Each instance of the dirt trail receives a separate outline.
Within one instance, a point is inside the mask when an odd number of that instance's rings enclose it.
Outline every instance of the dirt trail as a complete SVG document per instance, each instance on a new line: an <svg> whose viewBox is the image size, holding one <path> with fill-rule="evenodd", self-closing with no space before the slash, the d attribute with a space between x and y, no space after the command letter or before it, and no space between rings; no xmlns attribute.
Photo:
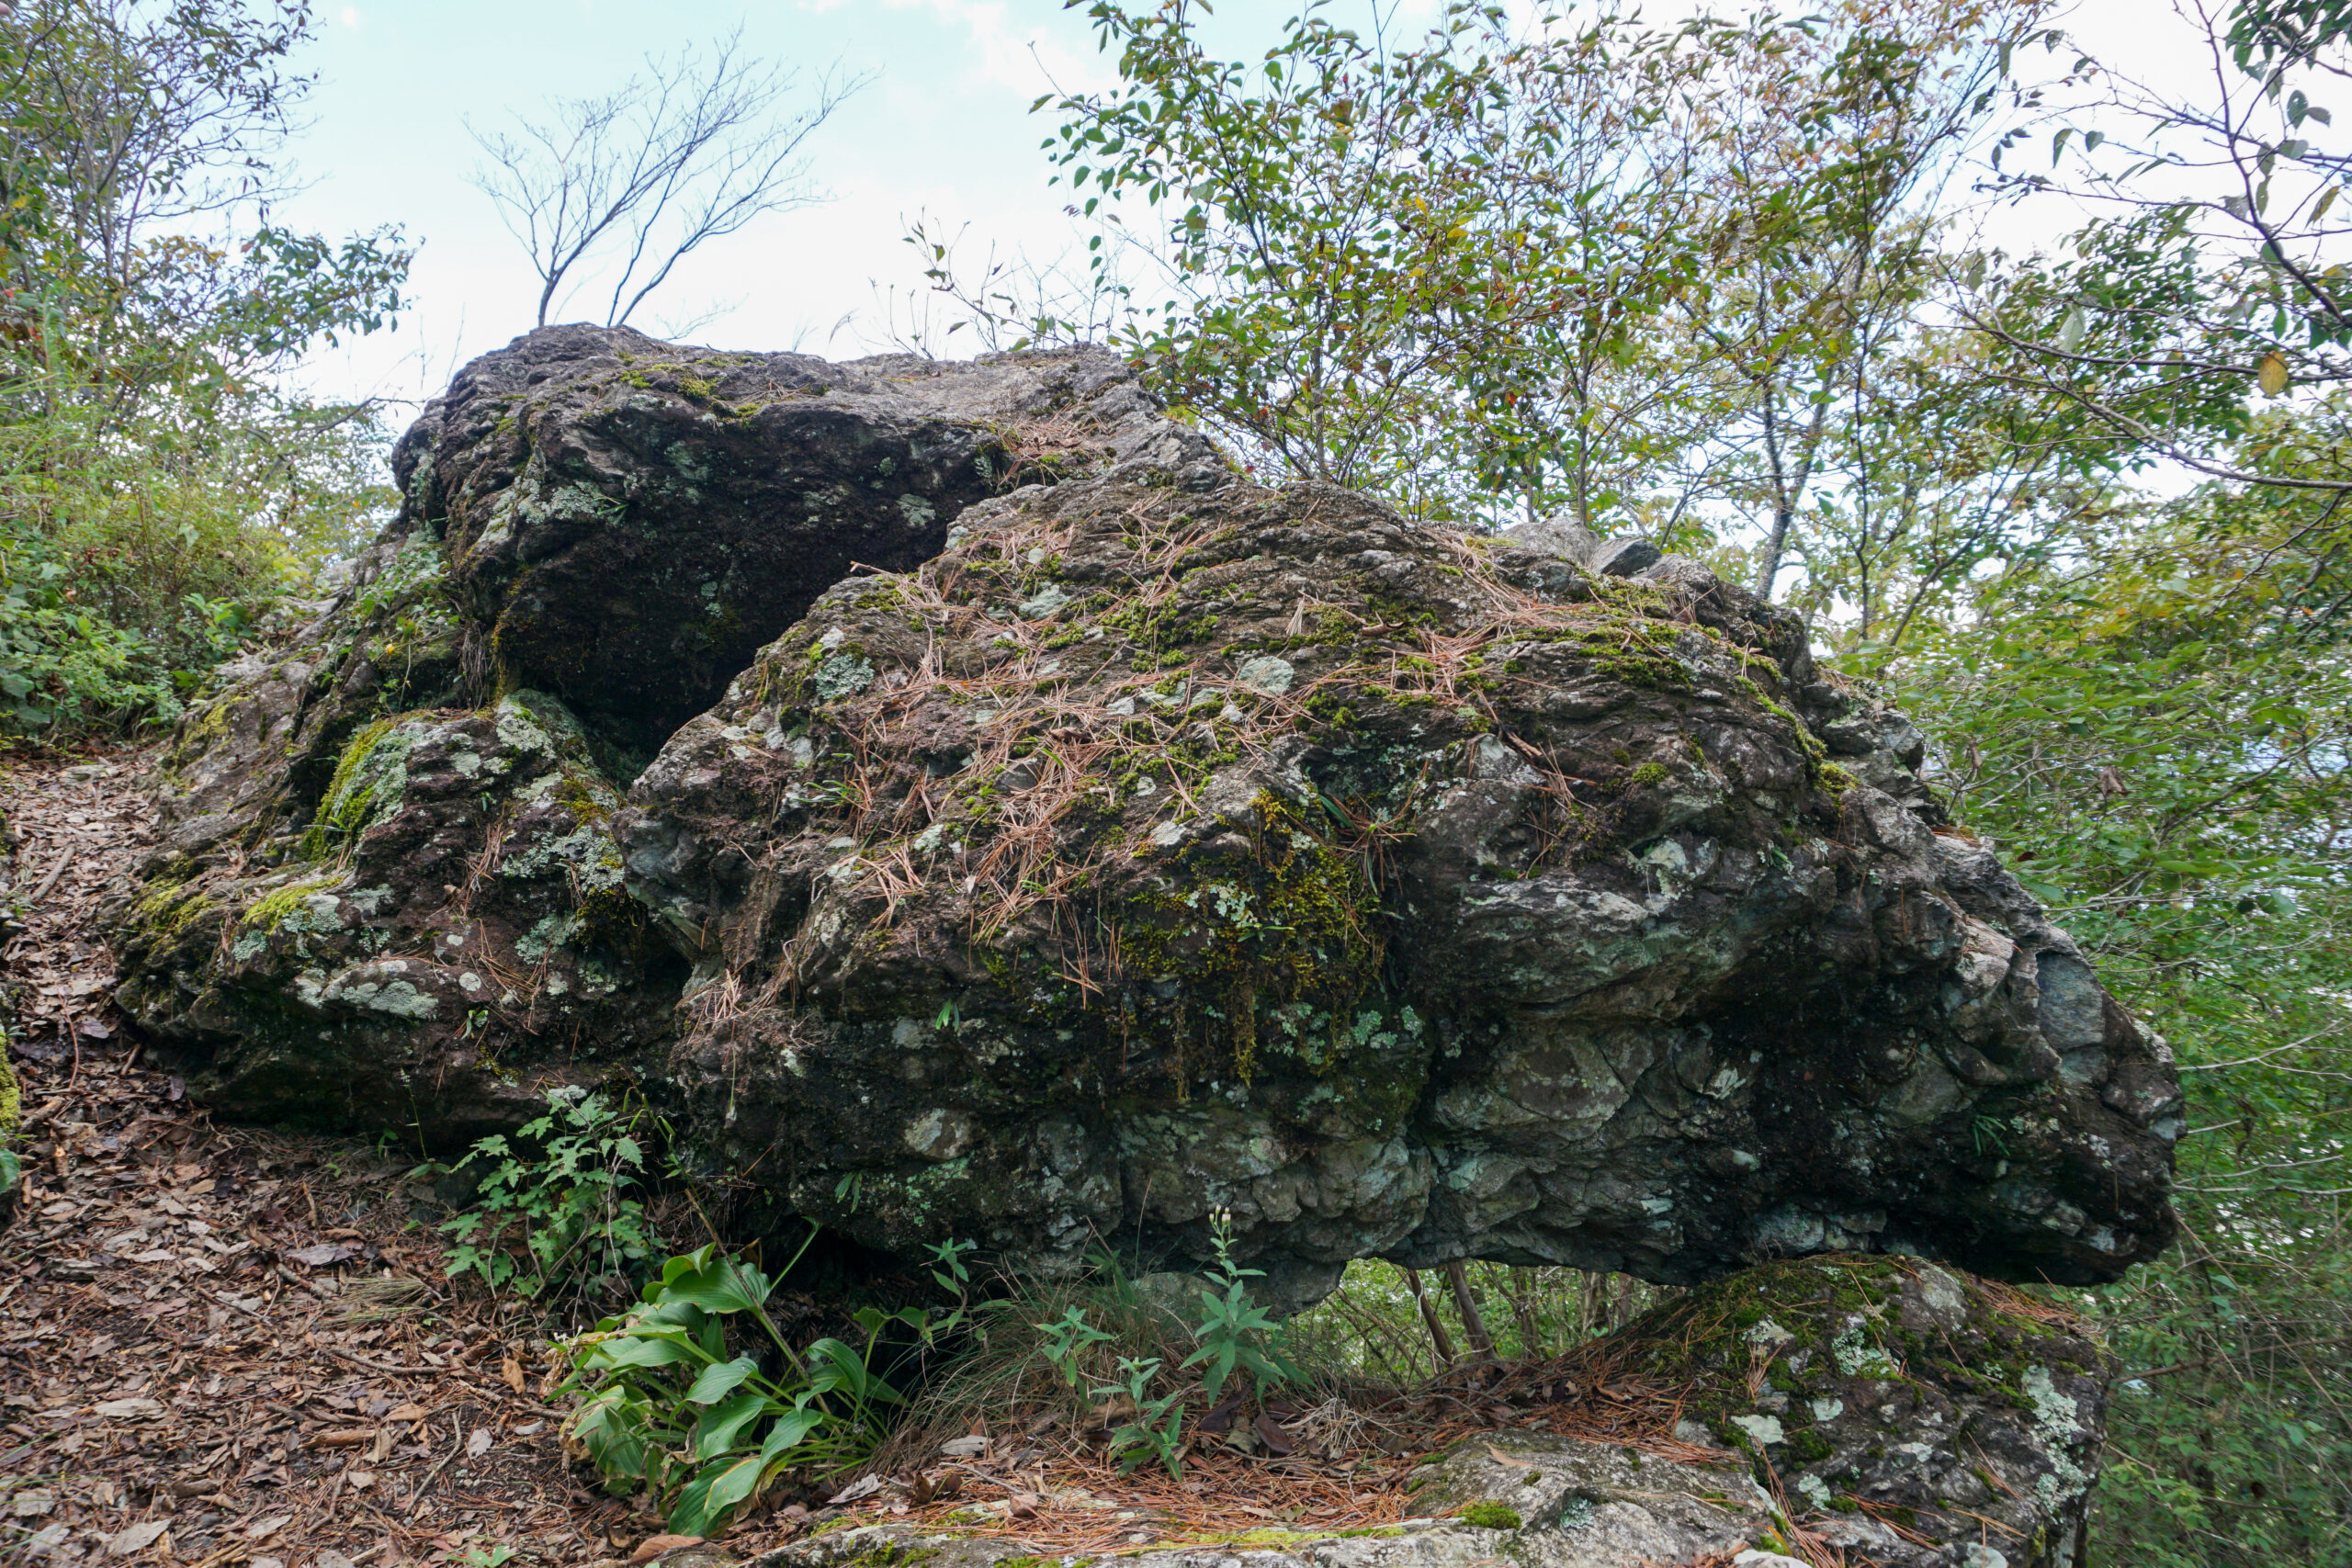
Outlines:
<svg viewBox="0 0 2352 1568"><path fill-rule="evenodd" d="M122 1562L290 1568L459 1561L499 1541L528 1542L527 1562L571 1564L604 1559L646 1534L646 1521L575 1483L560 1460L556 1411L539 1401L546 1346L526 1320L454 1292L443 1280L438 1238L411 1222L427 1193L405 1179L415 1161L362 1144L215 1125L166 1067L149 1066L107 1003L114 961L93 917L100 901L124 888L153 832L136 782L146 754L123 750L90 756L0 759L0 806L16 838L12 901L22 923L0 949L0 982L17 993L8 1050L23 1092L27 1191L0 1243L0 1562Z"/></svg>

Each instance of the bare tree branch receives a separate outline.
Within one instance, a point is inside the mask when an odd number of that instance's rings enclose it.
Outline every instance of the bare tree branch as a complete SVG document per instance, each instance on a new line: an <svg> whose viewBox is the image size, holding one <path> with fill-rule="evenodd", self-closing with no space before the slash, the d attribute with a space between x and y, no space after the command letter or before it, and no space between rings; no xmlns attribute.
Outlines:
<svg viewBox="0 0 2352 1568"><path fill-rule="evenodd" d="M689 49L672 62L648 55L644 71L603 97L550 98L546 118L517 120L518 133L468 128L487 158L471 177L526 250L541 285L535 321L540 326L586 274L615 265L604 324L620 326L670 277L679 262L704 243L736 232L763 214L792 209L829 198L811 184L803 144L871 75L826 72L801 107L786 112L799 73L742 53L741 28L711 45L708 59Z"/></svg>

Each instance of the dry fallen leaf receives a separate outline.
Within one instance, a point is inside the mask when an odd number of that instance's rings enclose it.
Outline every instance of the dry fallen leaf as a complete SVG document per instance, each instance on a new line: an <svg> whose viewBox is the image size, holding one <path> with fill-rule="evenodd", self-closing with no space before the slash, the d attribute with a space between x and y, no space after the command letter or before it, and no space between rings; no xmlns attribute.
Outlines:
<svg viewBox="0 0 2352 1568"><path fill-rule="evenodd" d="M1487 1451L1495 1461L1508 1467L1532 1469L1538 1468L1533 1461L1507 1454L1491 1444L1487 1444Z"/></svg>
<svg viewBox="0 0 2352 1568"><path fill-rule="evenodd" d="M169 1528L170 1520L152 1520L133 1525L107 1539L107 1549L110 1556L129 1556L151 1547Z"/></svg>
<svg viewBox="0 0 2352 1568"><path fill-rule="evenodd" d="M511 1355L503 1359L502 1374L508 1386L515 1393L521 1393L526 1391L526 1384L525 1373L519 1361Z"/></svg>
<svg viewBox="0 0 2352 1568"><path fill-rule="evenodd" d="M290 1522L292 1516L285 1515L264 1519L248 1528L245 1532L246 1538L252 1541L265 1540Z"/></svg>
<svg viewBox="0 0 2352 1568"><path fill-rule="evenodd" d="M96 1413L101 1416L111 1419L123 1419L161 1416L164 1412L164 1407L153 1399L140 1397L127 1397L102 1402L95 1406Z"/></svg>
<svg viewBox="0 0 2352 1568"><path fill-rule="evenodd" d="M492 1438L487 1427L477 1427L469 1438L466 1448L468 1457L478 1457L489 1451L492 1444Z"/></svg>
<svg viewBox="0 0 2352 1568"><path fill-rule="evenodd" d="M317 1448L338 1448L357 1446L374 1441L379 1434L374 1429L362 1428L321 1433L311 1438L311 1446Z"/></svg>
<svg viewBox="0 0 2352 1568"><path fill-rule="evenodd" d="M688 1546L704 1544L704 1537L669 1534L665 1533L650 1538L638 1546L629 1559L630 1564L645 1564L670 1551Z"/></svg>
<svg viewBox="0 0 2352 1568"><path fill-rule="evenodd" d="M329 1267L360 1256L361 1248L348 1245L322 1243L292 1251L285 1255L288 1259L312 1268Z"/></svg>

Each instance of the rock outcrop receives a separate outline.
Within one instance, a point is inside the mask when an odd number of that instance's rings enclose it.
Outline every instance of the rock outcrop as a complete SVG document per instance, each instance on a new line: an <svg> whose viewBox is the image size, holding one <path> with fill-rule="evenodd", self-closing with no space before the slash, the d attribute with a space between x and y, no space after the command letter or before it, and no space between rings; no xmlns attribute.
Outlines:
<svg viewBox="0 0 2352 1568"><path fill-rule="evenodd" d="M541 330L468 367L398 445L401 510L331 603L286 643L236 661L161 761L158 793L164 843L117 914L125 1009L147 1032L192 1057L191 1089L231 1113L340 1127L399 1127L445 1145L525 1118L550 1081L659 1062L686 970L623 887L610 822L627 783L657 744L854 565L903 569L937 553L951 517L973 500L1019 483L1109 468L1124 456L1198 460L1206 444L1156 416L1123 366L1103 354L1038 355L952 367L893 357L836 367L801 355L741 355L672 346L625 330Z"/></svg>
<svg viewBox="0 0 2352 1568"><path fill-rule="evenodd" d="M673 739L637 783L618 828L631 885L695 966L671 1080L717 1167L756 1169L791 1211L900 1254L953 1235L1010 1256L1073 1258L1102 1237L1176 1263L1207 1257L1219 1216L1281 1299L1314 1300L1352 1257L1565 1263L1688 1283L1771 1256L1841 1248L1918 1252L2011 1279L2108 1280L2164 1245L2177 1096L2167 1052L2099 988L2077 950L1917 777L1923 739L1902 717L1815 668L1801 622L1674 557L1613 578L1552 553L1408 524L1376 502L1327 486L1182 488L1143 474L1019 491L964 512L944 554L915 570L842 582Z"/></svg>
<svg viewBox="0 0 2352 1568"><path fill-rule="evenodd" d="M330 608L285 645L239 663L161 764L164 846L119 911L125 1010L193 1064L189 1088L235 1115L415 1131L446 1144L522 1120L549 1085L626 1075L671 1116L689 1160L862 1243L907 1256L951 1236L1048 1264L1112 1239L1153 1267L1201 1260L1220 1226L1281 1303L1312 1301L1353 1257L1567 1263L1688 1283L1772 1257L1841 1249L1921 1253L2007 1278L2108 1280L2164 1245L2178 1095L2166 1050L2099 987L2079 952L1918 779L1923 739L1897 713L1813 666L1802 624L1681 558L1552 526L1490 540L1419 525L1344 490L1250 484L1100 353L1012 355L967 366L718 354L597 329L539 332L469 367L398 448L402 510Z"/></svg>

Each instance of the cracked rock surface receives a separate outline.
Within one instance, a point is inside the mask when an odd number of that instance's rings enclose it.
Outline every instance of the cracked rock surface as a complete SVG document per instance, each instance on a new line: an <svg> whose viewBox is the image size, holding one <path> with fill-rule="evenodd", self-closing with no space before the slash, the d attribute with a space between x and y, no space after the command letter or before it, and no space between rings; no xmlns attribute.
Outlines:
<svg viewBox="0 0 2352 1568"><path fill-rule="evenodd" d="M1557 552L1414 525L1364 496L1309 483L1272 491L1217 475L1134 472L1016 492L967 509L933 561L837 585L674 737L635 784L618 829L632 886L692 966L682 1037L666 1070L714 1168L752 1168L781 1207L902 1256L955 1236L1001 1255L1073 1260L1102 1236L1170 1268L1207 1258L1216 1214L1278 1300L1316 1300L1351 1258L1561 1263L1690 1283L1771 1257L1838 1249L1918 1252L2011 1279L2111 1280L2170 1236L2165 1192L2180 1101L2168 1051L2101 989L2075 945L1919 781L1923 738L1899 716L1813 665L1801 622L1673 556L1614 577Z"/></svg>
<svg viewBox="0 0 2352 1568"><path fill-rule="evenodd" d="M1051 1266L1114 1235L1151 1269L1197 1266L1220 1213L1279 1305L1316 1300L1351 1258L1564 1263L1690 1283L1776 1257L1843 1249L1923 1254L2008 1278L2108 1280L2164 1245L2179 1098L2168 1052L2101 988L2076 947L1920 782L1925 739L1896 712L1813 665L1802 623L1680 558L1550 524L1490 540L1409 524L1374 500L1325 485L1259 488L1151 403L1117 360L1085 350L947 365L722 354L600 329L554 328L470 365L400 444L401 513L321 614L231 668L158 766L160 844L116 909L126 1009L224 1112L327 1126L413 1130L444 1145L520 1122L553 1085L626 1077L669 1116L696 1169L749 1186L768 1218L803 1217L906 1258L950 1237Z"/></svg>

